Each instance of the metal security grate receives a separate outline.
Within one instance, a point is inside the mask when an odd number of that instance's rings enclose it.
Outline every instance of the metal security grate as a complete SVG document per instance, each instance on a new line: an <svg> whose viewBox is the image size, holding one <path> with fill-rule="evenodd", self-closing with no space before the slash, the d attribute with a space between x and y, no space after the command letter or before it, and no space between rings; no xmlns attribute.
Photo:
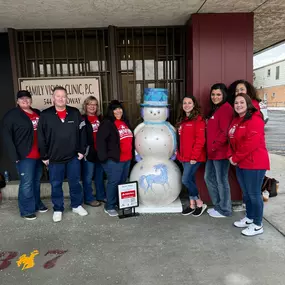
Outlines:
<svg viewBox="0 0 285 285"><path fill-rule="evenodd" d="M119 83L122 94L121 98L125 103L128 114L133 125L136 125L140 119L140 104L143 99L144 88L150 87L167 88L169 92L170 116L170 121L174 124L177 114L178 102L185 92L185 32L184 27L157 27L153 28L144 27L140 28L118 28L116 33L117 55L117 63L119 75Z"/></svg>
<svg viewBox="0 0 285 285"><path fill-rule="evenodd" d="M19 65L18 70L19 77L46 77L69 76L101 76L101 88L104 107L110 98L110 81L109 62L108 58L109 48L108 29L66 29L64 30L17 30L18 60Z"/></svg>
<svg viewBox="0 0 285 285"><path fill-rule="evenodd" d="M167 88L169 90L170 120L173 124L177 116L178 102L185 92L185 27L144 27L118 28L112 26L101 29L69 29L47 30L16 30L17 70L18 77L45 77L68 76L100 76L104 109L111 99L118 98L124 101L132 126L136 125L140 119L140 104L143 99L144 88L151 87Z"/></svg>

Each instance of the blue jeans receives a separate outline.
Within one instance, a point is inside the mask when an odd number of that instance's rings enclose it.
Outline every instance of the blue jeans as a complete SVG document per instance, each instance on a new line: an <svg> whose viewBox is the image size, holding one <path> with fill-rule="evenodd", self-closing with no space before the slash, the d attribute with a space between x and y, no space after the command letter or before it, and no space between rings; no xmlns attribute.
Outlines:
<svg viewBox="0 0 285 285"><path fill-rule="evenodd" d="M20 213L21 216L25 216L33 214L37 211L44 206L40 198L40 181L42 174L43 166L42 161L38 159L33 159L27 158L19 161L16 165L17 170L20 178L19 192L18 197L18 201Z"/></svg>
<svg viewBox="0 0 285 285"><path fill-rule="evenodd" d="M190 199L191 200L197 200L199 199L199 195L196 183L195 175L201 163L199 162L198 162L195 164L190 164L190 162L182 162L183 167L184 169L183 173L182 180L183 185L187 188Z"/></svg>
<svg viewBox="0 0 285 285"><path fill-rule="evenodd" d="M95 200L95 198L92 193L93 193L92 182L94 176L94 180L96 192L96 199L99 200L104 200L106 197L103 177L104 173L104 171L102 165L98 162L96 162L96 163L85 160L83 162L83 168L82 179L83 185L84 199L85 203L89 203Z"/></svg>
<svg viewBox="0 0 285 285"><path fill-rule="evenodd" d="M247 218L252 219L256 225L260 226L262 224L263 210L263 201L261 193L261 189L266 170L257 170L241 169L238 167L236 167L236 172L237 178L243 193L243 199L246 205L246 214Z"/></svg>
<svg viewBox="0 0 285 285"><path fill-rule="evenodd" d="M49 173L52 190L51 196L54 207L53 206L54 211L59 211L64 212L64 199L62 187L63 182L66 174L70 190L71 208L76 208L83 203L83 195L82 188L80 183L81 165L80 160L76 157L71 160L65 163L49 163Z"/></svg>
<svg viewBox="0 0 285 285"><path fill-rule="evenodd" d="M108 161L102 164L102 165L107 175L107 192L106 190L107 197L106 210L111 210L115 209L115 208L118 203L118 185L126 182L129 172L130 165L130 161L122 162L115 162L109 159Z"/></svg>
<svg viewBox="0 0 285 285"><path fill-rule="evenodd" d="M228 177L229 168L230 164L228 160L224 159L225 160L208 160L206 163L205 175L204 177L208 190L210 196L215 210L221 214L225 216L229 216L232 214L231 197L229 182Z"/></svg>

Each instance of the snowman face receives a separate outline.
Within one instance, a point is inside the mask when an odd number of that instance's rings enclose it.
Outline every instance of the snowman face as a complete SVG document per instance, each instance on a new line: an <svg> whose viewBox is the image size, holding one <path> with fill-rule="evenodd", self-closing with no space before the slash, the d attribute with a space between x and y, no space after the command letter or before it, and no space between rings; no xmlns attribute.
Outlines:
<svg viewBox="0 0 285 285"><path fill-rule="evenodd" d="M166 107L144 107L143 114L145 115L143 116L145 121L155 121L159 122L160 121L164 121L167 119L168 115L168 108Z"/></svg>

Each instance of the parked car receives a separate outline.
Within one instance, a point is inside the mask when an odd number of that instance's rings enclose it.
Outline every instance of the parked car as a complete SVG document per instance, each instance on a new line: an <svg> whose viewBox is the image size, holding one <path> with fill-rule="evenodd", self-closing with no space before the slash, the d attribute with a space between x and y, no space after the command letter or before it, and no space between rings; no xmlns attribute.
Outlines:
<svg viewBox="0 0 285 285"><path fill-rule="evenodd" d="M261 112L262 112L264 119L265 124L267 123L269 119L268 115L267 104L263 101L262 100L259 104Z"/></svg>

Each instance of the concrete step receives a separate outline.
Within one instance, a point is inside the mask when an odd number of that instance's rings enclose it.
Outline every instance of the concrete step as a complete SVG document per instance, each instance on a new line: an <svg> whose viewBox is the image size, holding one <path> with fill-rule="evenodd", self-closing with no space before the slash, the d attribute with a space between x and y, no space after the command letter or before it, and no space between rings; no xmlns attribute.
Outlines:
<svg viewBox="0 0 285 285"><path fill-rule="evenodd" d="M16 199L18 198L19 182L20 181L12 181L7 183L6 187L1 189L2 194L2 198L3 200ZM42 182L41 185L41 197L44 198L50 198L51 196L51 186L49 182ZM63 182L63 187L64 197L69 197L69 191L68 182Z"/></svg>

